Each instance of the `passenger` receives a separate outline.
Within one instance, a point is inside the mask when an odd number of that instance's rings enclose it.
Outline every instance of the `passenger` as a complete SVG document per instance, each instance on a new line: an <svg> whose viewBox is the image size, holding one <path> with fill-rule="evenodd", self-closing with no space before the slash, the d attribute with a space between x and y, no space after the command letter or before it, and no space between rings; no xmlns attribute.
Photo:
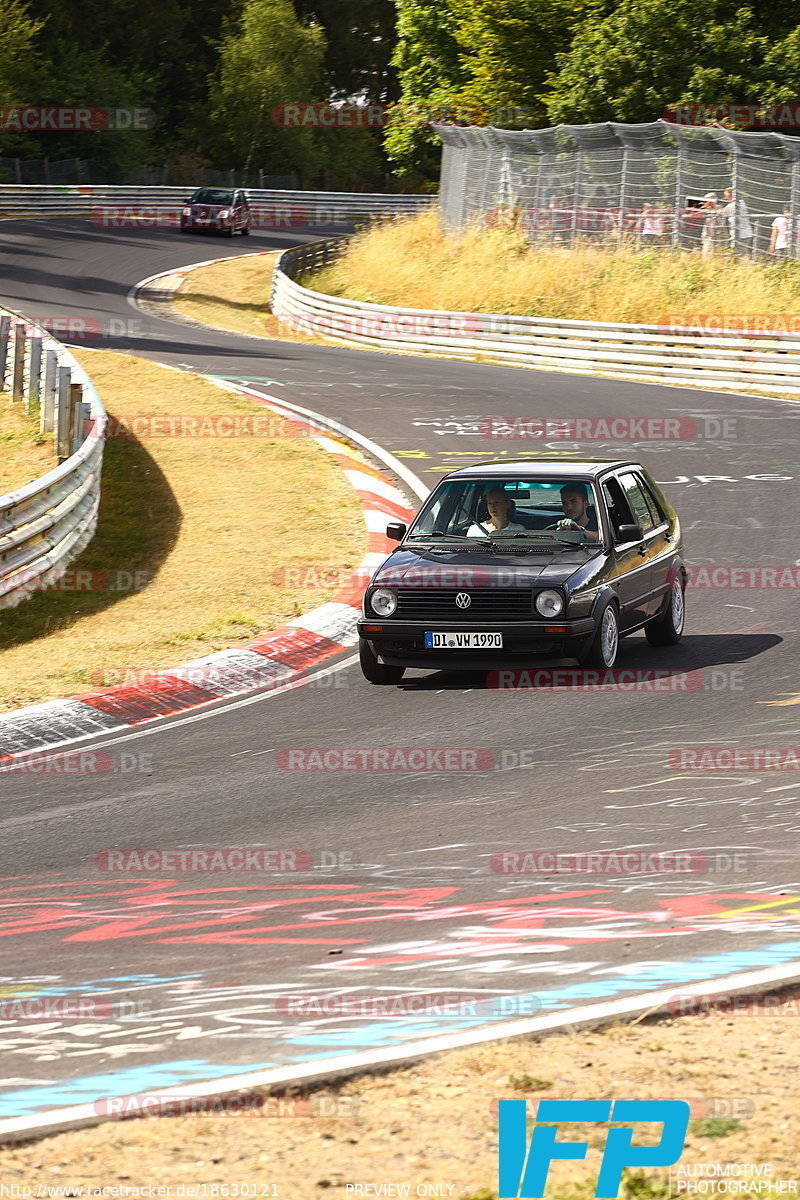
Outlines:
<svg viewBox="0 0 800 1200"><path fill-rule="evenodd" d="M525 530L525 526L510 522L510 516L513 512L514 504L513 500L507 496L502 488L492 488L485 491L484 495L489 513L486 522L473 524L468 531L467 536L472 537L484 537L497 531L512 532Z"/></svg>
<svg viewBox="0 0 800 1200"><path fill-rule="evenodd" d="M599 532L596 514L589 512L589 493L586 484L578 482L564 485L561 489L561 502L565 517L556 524L556 529L566 529L581 530L587 540L599 541Z"/></svg>

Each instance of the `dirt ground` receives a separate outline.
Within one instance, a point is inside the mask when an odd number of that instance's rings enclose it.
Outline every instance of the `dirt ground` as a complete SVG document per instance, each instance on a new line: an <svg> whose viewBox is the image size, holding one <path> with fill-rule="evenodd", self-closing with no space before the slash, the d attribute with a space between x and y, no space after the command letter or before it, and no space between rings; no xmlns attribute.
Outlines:
<svg viewBox="0 0 800 1200"><path fill-rule="evenodd" d="M117 1187L116 1196L136 1195L135 1189L152 1183L170 1189L162 1195L207 1195L272 1195L288 1200L377 1195L445 1196L457 1200L494 1200L497 1195L497 1099L682 1099L691 1102L693 1118L680 1164L738 1163L769 1165L775 1181L800 1178L800 994L789 996L775 1015L710 1014L653 1020L596 1031L548 1035L541 1040L519 1039L445 1053L414 1066L342 1081L338 1088L308 1092L311 1115L290 1115L290 1102L272 1101L267 1116L163 1117L116 1121L27 1144L0 1148L0 1182L6 1186ZM552 1164L546 1195L554 1200L590 1200L606 1133L575 1125L561 1127L560 1140L587 1138L590 1146L585 1163ZM627 1176L621 1200L667 1197L668 1170L653 1168ZM400 1191L373 1190L389 1183L400 1186Z"/></svg>

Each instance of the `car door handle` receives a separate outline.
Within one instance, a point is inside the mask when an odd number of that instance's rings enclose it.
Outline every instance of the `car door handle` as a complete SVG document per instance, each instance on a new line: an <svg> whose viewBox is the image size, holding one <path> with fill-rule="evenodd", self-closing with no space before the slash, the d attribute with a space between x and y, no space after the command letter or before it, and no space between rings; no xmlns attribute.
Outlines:
<svg viewBox="0 0 800 1200"><path fill-rule="evenodd" d="M647 549L645 545L640 545L638 548L638 552L642 557L646 557L647 553Z"/></svg>

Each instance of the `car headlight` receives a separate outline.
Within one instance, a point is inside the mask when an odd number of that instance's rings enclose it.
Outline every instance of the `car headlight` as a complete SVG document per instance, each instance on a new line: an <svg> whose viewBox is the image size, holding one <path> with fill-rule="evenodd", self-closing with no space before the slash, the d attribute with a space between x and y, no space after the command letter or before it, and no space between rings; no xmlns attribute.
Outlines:
<svg viewBox="0 0 800 1200"><path fill-rule="evenodd" d="M546 618L555 618L563 611L564 605L563 597L558 591L551 589L547 589L538 593L535 599L535 608L540 615Z"/></svg>
<svg viewBox="0 0 800 1200"><path fill-rule="evenodd" d="M190 207L184 207L182 211L182 215L185 216L191 216L192 211Z"/></svg>
<svg viewBox="0 0 800 1200"><path fill-rule="evenodd" d="M224 209L219 211L218 215L220 219L228 219L231 215L230 210Z"/></svg>
<svg viewBox="0 0 800 1200"><path fill-rule="evenodd" d="M378 588L371 595L369 601L370 606L375 613L383 617L387 617L393 614L397 607L397 598L396 594L393 590L386 588Z"/></svg>

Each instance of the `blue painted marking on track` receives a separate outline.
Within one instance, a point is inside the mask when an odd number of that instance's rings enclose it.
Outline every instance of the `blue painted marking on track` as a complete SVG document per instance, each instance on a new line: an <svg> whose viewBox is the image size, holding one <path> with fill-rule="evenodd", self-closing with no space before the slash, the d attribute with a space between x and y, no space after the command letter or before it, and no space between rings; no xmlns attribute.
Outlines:
<svg viewBox="0 0 800 1200"><path fill-rule="evenodd" d="M316 1061L353 1051L466 1029L519 1015L507 1010L513 999L527 1016L533 1011L559 1011L589 1000L609 999L620 994L662 989L671 985L696 983L735 973L800 960L800 941L788 941L752 950L736 950L689 960L658 963L639 969L635 964L601 978L542 991L505 996L505 1012L500 1009L503 997L481 1003L479 1016L442 1020L436 1017L409 1021L393 1018L351 1028L288 1036L284 1044L319 1049L296 1055L298 1062ZM178 1060L164 1064L141 1065L105 1074L81 1077L44 1086L20 1089L0 1095L0 1116L19 1116L47 1109L176 1086L191 1080L206 1080L290 1064L283 1056L281 1063L221 1064L200 1060ZM194 974L175 979L198 977Z"/></svg>
<svg viewBox="0 0 800 1200"><path fill-rule="evenodd" d="M160 1064L140 1064L124 1070L64 1080L48 1085L5 1092L0 1098L0 1117L16 1117L52 1108L93 1102L101 1098L147 1093L187 1083L268 1068L277 1065L271 1061L249 1065L212 1063L202 1059L192 1060L181 1060Z"/></svg>
<svg viewBox="0 0 800 1200"><path fill-rule="evenodd" d="M657 990L673 985L690 983L800 959L800 940L752 950L733 951L692 960L658 963L639 970L635 965L600 979L591 980L545 991L521 993L506 997L504 1006L502 997L474 1005L479 1015L441 1019L435 1018L407 1021L395 1017L352 1028L298 1034L286 1040L297 1046L335 1046L342 1052L402 1042L414 1036L421 1037L478 1027L490 1021L505 1020L541 1012L565 1009L586 1001L608 999L626 992ZM513 999L522 1011L517 1013L507 1011Z"/></svg>

